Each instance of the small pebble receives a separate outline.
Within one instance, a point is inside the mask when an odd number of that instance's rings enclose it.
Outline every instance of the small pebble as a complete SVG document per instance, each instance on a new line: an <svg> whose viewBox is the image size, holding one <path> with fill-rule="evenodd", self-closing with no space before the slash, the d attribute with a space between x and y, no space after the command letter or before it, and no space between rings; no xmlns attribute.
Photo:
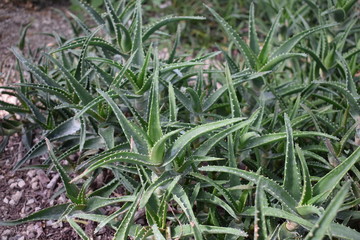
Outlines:
<svg viewBox="0 0 360 240"><path fill-rule="evenodd" d="M34 227L34 225L33 224L29 224L26 228L28 232L33 231Z"/></svg>
<svg viewBox="0 0 360 240"><path fill-rule="evenodd" d="M51 189L54 187L60 177L60 175L58 174L56 174L47 185L46 188Z"/></svg>
<svg viewBox="0 0 360 240"><path fill-rule="evenodd" d="M3 236L7 236L13 233L12 232L10 229L7 229L3 231L2 234Z"/></svg>
<svg viewBox="0 0 360 240"><path fill-rule="evenodd" d="M36 177L31 178L30 182L33 183L34 182L38 182L39 181L38 176L34 176Z"/></svg>
<svg viewBox="0 0 360 240"><path fill-rule="evenodd" d="M41 222L40 225L35 225L36 237L37 240L44 232L42 227L41 226Z"/></svg>
<svg viewBox="0 0 360 240"><path fill-rule="evenodd" d="M39 189L39 185L38 182L34 182L31 184L31 188L34 190L38 190Z"/></svg>
<svg viewBox="0 0 360 240"><path fill-rule="evenodd" d="M49 179L45 172L46 171L41 170L37 170L37 172L36 173L39 179L39 180L42 185L47 185L50 180Z"/></svg>
<svg viewBox="0 0 360 240"><path fill-rule="evenodd" d="M62 228L63 226L63 222L57 222L59 223L55 223L51 226L53 229Z"/></svg>
<svg viewBox="0 0 360 240"><path fill-rule="evenodd" d="M31 178L35 176L36 175L36 171L35 170L31 170L27 172L27 175Z"/></svg>
<svg viewBox="0 0 360 240"><path fill-rule="evenodd" d="M67 201L63 194L58 198L57 202L60 204L65 203Z"/></svg>
<svg viewBox="0 0 360 240"><path fill-rule="evenodd" d="M9 200L6 196L3 200L4 203L7 204L9 203Z"/></svg>
<svg viewBox="0 0 360 240"><path fill-rule="evenodd" d="M30 205L34 203L36 201L33 199L29 199L26 203L26 205Z"/></svg>
<svg viewBox="0 0 360 240"><path fill-rule="evenodd" d="M22 191L18 191L11 197L12 199L12 201L13 199L15 203L18 203L21 198L23 194L23 192Z"/></svg>
<svg viewBox="0 0 360 240"><path fill-rule="evenodd" d="M10 205L14 206L16 203L12 198L9 202Z"/></svg>
<svg viewBox="0 0 360 240"><path fill-rule="evenodd" d="M53 226L51 225L55 222L51 220L47 220L49 221L46 221L46 226Z"/></svg>
<svg viewBox="0 0 360 240"><path fill-rule="evenodd" d="M50 226L54 229L61 227L63 227L63 223L61 222L57 222L50 220L48 221L46 221L46 226L50 227L48 226Z"/></svg>
<svg viewBox="0 0 360 240"><path fill-rule="evenodd" d="M29 232L31 233L27 233L27 237L30 239L35 239L36 235L35 236L34 232Z"/></svg>
<svg viewBox="0 0 360 240"><path fill-rule="evenodd" d="M24 180L21 179L17 184L19 188L23 188L26 184Z"/></svg>

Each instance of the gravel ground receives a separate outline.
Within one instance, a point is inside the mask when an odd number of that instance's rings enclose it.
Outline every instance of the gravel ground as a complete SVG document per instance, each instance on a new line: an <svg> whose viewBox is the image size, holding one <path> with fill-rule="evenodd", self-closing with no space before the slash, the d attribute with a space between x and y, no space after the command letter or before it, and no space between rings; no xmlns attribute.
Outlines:
<svg viewBox="0 0 360 240"><path fill-rule="evenodd" d="M66 6L58 4L63 1L56 1L58 5L49 6L42 8L30 2L7 0L0 0L0 86L18 82L18 75L15 70L16 64L15 58L11 52L9 47L17 46L19 41L21 28L31 22L31 25L27 32L27 35L24 52L32 51L56 44L53 38L40 33L51 33L56 32L64 36L68 36L71 35L71 31L66 20L57 12L53 10L56 8L66 12ZM17 100L13 97L2 93L0 88L0 100L15 104ZM4 117L5 112L0 110L0 118Z"/></svg>
<svg viewBox="0 0 360 240"><path fill-rule="evenodd" d="M11 170L13 165L20 160L26 151L21 141L21 136L17 134L11 137L4 151L0 155L0 220L15 220L26 216L41 209L58 204L64 203L68 201L64 194L60 194L55 199L51 197L63 187L62 186L59 176L56 172L47 172L43 170L24 170L15 172ZM33 51L37 49L46 47L56 44L53 38L38 33L44 32L56 32L64 36L71 36L71 31L67 22L58 12L54 11L53 6L65 12L66 12L66 5L61 1L52 1L57 3L50 6L49 1L44 5L40 6L27 1L0 0L0 86L18 82L18 74L15 70L16 61L9 48L18 44L21 27L32 21L31 26L28 31L25 52L30 49ZM28 223L13 227L0 227L0 236L1 240L50 239L80 239L68 224L64 222L57 223L56 221L39 221ZM82 227L94 239L109 239L113 232L105 227L98 235L94 236L90 234L96 226L94 222L89 222ZM12 103L17 103L14 98L5 94L2 94L0 89L0 99ZM7 113L0 110L0 121ZM40 158L31 162L32 164L41 163L42 159ZM3 140L3 136L0 135L0 144Z"/></svg>

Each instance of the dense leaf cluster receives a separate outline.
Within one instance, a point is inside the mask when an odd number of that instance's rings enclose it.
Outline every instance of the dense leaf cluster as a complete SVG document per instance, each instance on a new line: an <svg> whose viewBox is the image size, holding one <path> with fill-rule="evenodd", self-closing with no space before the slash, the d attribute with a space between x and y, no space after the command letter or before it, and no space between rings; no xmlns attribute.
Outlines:
<svg viewBox="0 0 360 240"><path fill-rule="evenodd" d="M32 159L42 155L49 156L42 166L26 166L54 169L59 173L69 202L42 210L23 219L9 222L0 222L0 225L14 225L36 220L55 219L68 221L82 239L89 239L76 219L99 222L95 232L108 225L116 230L114 239L246 239L360 239L358 222L360 198L359 144L360 114L358 83L360 41L356 1L347 0L330 1L317 5L310 1L266 1L276 14L264 21L260 10L251 3L248 13L247 35L230 24L211 7L204 5L214 19L192 16L169 16L145 25L142 1L121 1L115 5L109 0L104 0L104 12L100 12L85 2L79 1L93 20L89 25L74 14L70 20L76 37L67 40L54 33L59 46L42 56L35 64L18 49L12 49L19 62L19 68L26 67L30 77L21 76L21 84L4 88L3 94L16 95L21 105L0 102L0 108L10 113L1 123L2 133L7 136L22 130L30 150L13 168L19 170ZM167 24L186 20L208 23L214 20L226 35L228 42L216 52L202 53L190 58L179 54L181 31L179 27L176 36L169 36L162 31ZM96 190L93 183L99 174L106 174L112 179ZM30 144L31 134L35 128L43 129L43 137L34 145ZM117 206L117 210L109 216L104 215L102 209L108 205ZM169 39L173 39L171 50L163 50ZM142 211L145 225L135 221ZM69 159L73 154L80 155L74 162ZM22 121L14 120L14 114L21 116ZM120 190L122 196L115 196Z"/></svg>

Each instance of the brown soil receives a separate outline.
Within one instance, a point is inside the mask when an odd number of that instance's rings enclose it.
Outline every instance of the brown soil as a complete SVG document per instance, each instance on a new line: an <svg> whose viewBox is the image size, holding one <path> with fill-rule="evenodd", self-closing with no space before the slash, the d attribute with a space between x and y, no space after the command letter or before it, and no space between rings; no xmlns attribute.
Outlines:
<svg viewBox="0 0 360 240"><path fill-rule="evenodd" d="M34 50L45 47L50 44L54 44L55 40L53 38L40 34L43 33L51 33L56 32L60 35L65 36L70 36L71 30L67 22L59 13L54 10L55 8L66 12L66 6L58 4L60 1L56 4L42 8L30 2L23 4L7 3L3 0L0 0L0 52L3 60L11 55L10 54L9 48L17 45L19 40L21 27L31 22L32 26L29 28L26 41L27 45L26 46Z"/></svg>
<svg viewBox="0 0 360 240"><path fill-rule="evenodd" d="M30 22L33 22L27 33L25 52L43 49L56 43L54 38L40 34L56 32L62 36L71 36L71 30L67 22L58 12L54 11L53 6L65 12L67 11L63 1L49 1L44 5L35 5L36 1L22 1L0 0L0 86L18 82L18 74L15 69L16 61L9 48L18 44L21 27ZM39 210L58 204L64 203L68 201L64 194L61 194L52 200L52 196L62 187L58 176L56 172L47 172L43 170L24 170L15 172L11 170L13 165L21 158L26 150L22 143L20 135L15 135L10 138L4 152L0 153L0 221L19 219ZM13 227L0 227L0 234L1 240L30 239L80 239L68 224L64 222L56 223L56 221L39 221L28 223ZM96 226L94 223L90 222L83 226L86 232L95 239L110 239L109 235L114 233L105 229L96 236L92 236L91 232ZM10 97L2 94L0 89L0 99L13 103L17 102ZM0 120L7 113L0 110ZM49 6L49 2L57 2L54 4ZM0 144L4 137L0 135ZM52 187L50 182L54 182Z"/></svg>
<svg viewBox="0 0 360 240"><path fill-rule="evenodd" d="M10 50L11 47L17 47L19 42L21 28L30 23L32 23L27 32L24 51L26 56L30 49L33 54L39 50L57 44L54 38L47 36L41 33L53 33L55 32L62 36L71 36L71 30L65 19L57 12L53 9L55 8L65 12L67 11L63 1L57 1L57 4L49 5L50 0L47 7L42 7L33 3L33 1L24 1L0 0L0 86L18 82L18 75L15 69L16 67L16 60ZM0 100L15 104L17 100L13 97L2 93L0 88ZM4 111L0 111L0 118L5 116Z"/></svg>

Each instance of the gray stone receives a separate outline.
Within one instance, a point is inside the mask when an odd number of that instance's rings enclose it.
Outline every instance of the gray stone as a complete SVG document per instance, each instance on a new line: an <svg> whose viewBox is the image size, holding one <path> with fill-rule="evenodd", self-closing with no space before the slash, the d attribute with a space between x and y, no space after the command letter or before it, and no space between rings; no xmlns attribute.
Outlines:
<svg viewBox="0 0 360 240"><path fill-rule="evenodd" d="M39 183L38 182L34 182L31 184L31 188L34 190L38 190L40 187L39 188Z"/></svg>
<svg viewBox="0 0 360 240"><path fill-rule="evenodd" d="M17 204L21 198L23 194L23 192L21 191L17 191L13 196L12 194L12 198L11 196L12 200L14 200Z"/></svg>
<svg viewBox="0 0 360 240"><path fill-rule="evenodd" d="M26 184L24 180L21 179L17 184L19 188L23 188Z"/></svg>

